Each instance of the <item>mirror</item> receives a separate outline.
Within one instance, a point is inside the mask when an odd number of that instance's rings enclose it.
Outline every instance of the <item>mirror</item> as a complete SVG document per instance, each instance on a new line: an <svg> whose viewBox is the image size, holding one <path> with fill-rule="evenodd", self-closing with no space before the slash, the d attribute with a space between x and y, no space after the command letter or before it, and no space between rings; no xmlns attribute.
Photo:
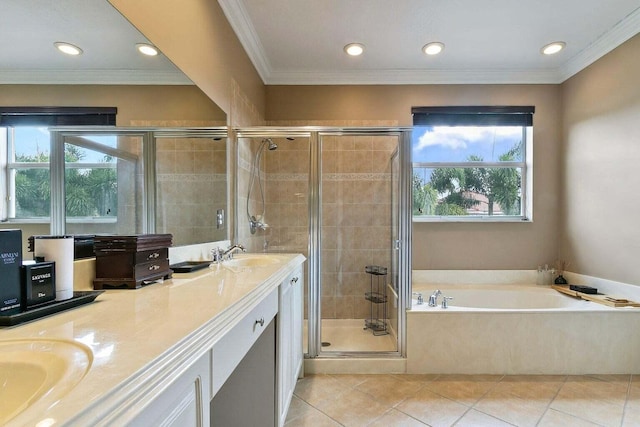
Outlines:
<svg viewBox="0 0 640 427"><path fill-rule="evenodd" d="M0 37L16 41L0 51L0 83L3 93L1 107L66 105L83 106L109 105L118 108L117 126L178 128L183 127L226 126L226 114L200 90L165 56L144 57L135 50L135 44L150 42L107 2L102 0L61 0L44 4L40 0L6 0L0 20ZM158 196L158 211L165 215L156 217L157 232L176 234L174 246L196 243L213 238L228 238L228 227L216 228L218 206L223 199L222 210L227 213L226 145L224 140L209 138L176 138L161 138L156 145ZM6 210L1 210L1 228L22 228L24 241L29 235L49 233L49 225L40 221L11 221ZM67 57L56 51L53 44L61 38L78 45L84 52L77 57ZM185 224L203 217L202 205L213 194L215 198L216 209L210 218L186 231ZM6 137L0 140L0 146L6 154ZM1 192L7 192L10 183L3 183ZM204 232L211 225L213 234ZM66 231L75 232L76 224ZM47 145L39 140L39 148ZM204 167L212 168L205 174Z"/></svg>

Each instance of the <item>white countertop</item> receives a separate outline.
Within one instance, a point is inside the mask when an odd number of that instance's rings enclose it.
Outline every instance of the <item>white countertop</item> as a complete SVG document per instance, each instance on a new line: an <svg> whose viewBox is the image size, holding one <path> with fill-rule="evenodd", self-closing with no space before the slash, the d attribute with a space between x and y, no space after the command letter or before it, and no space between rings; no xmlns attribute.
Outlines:
<svg viewBox="0 0 640 427"><path fill-rule="evenodd" d="M40 427L58 425L96 425L111 413L136 404L127 401L127 396L137 388L152 385L144 385L156 374L176 368L183 362L199 357L227 332L233 324L280 284L293 269L304 262L304 256L292 254L268 254L279 259L280 263L264 266L232 270L220 265L186 274L174 274L173 279L157 283L135 290L109 290L99 295L95 302L38 320L8 328L0 328L0 340L22 338L51 338L73 340L86 344L92 349L94 358L91 368L78 385L57 403L45 410L28 409L13 419L9 425L31 425Z"/></svg>

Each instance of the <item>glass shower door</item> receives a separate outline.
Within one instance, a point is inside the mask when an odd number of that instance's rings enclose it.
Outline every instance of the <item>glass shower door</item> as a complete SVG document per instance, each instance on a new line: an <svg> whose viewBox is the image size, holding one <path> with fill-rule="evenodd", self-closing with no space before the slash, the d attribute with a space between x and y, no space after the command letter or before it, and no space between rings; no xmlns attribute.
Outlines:
<svg viewBox="0 0 640 427"><path fill-rule="evenodd" d="M393 197L392 159L399 145L399 134L371 133L357 134L343 133L337 134L321 133L319 138L321 158L320 189L321 244L320 251L320 305L321 353L341 353L398 352L397 325L397 294L393 288L394 257L398 255L392 244L394 236L392 216Z"/></svg>

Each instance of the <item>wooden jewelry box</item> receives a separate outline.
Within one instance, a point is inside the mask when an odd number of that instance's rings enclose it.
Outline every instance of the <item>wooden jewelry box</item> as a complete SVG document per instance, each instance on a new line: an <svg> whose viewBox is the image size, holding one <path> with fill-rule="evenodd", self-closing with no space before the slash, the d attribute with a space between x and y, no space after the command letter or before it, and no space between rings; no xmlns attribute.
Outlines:
<svg viewBox="0 0 640 427"><path fill-rule="evenodd" d="M141 234L126 236L96 236L94 247L96 259L96 277L93 283L95 290L108 289L135 289L159 279L166 279L171 278L173 271L169 268L168 249L172 244L172 234Z"/></svg>

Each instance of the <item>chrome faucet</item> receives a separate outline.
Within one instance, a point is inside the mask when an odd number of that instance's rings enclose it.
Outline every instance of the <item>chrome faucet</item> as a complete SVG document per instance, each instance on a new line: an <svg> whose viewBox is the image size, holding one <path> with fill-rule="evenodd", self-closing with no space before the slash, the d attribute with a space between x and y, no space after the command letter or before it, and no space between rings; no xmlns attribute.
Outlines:
<svg viewBox="0 0 640 427"><path fill-rule="evenodd" d="M245 247L239 244L235 244L226 250L222 252L222 255L223 259L232 259L234 251L238 250L244 252L246 251Z"/></svg>
<svg viewBox="0 0 640 427"><path fill-rule="evenodd" d="M211 250L212 258L212 263L219 263L223 261L232 259L234 251L241 250L239 251L246 252L246 248L239 244L236 244L224 250L218 247Z"/></svg>
<svg viewBox="0 0 640 427"><path fill-rule="evenodd" d="M418 292L412 292L414 293L412 294L417 296L417 305L421 305L425 302L424 301L422 293Z"/></svg>
<svg viewBox="0 0 640 427"><path fill-rule="evenodd" d="M442 295L442 292L439 290L435 290L430 296L428 302L428 306L431 307L436 307L437 305L437 300L438 296Z"/></svg>
<svg viewBox="0 0 640 427"><path fill-rule="evenodd" d="M442 305L441 303L441 308L446 309L448 308L448 301L454 298L452 297L443 296Z"/></svg>

